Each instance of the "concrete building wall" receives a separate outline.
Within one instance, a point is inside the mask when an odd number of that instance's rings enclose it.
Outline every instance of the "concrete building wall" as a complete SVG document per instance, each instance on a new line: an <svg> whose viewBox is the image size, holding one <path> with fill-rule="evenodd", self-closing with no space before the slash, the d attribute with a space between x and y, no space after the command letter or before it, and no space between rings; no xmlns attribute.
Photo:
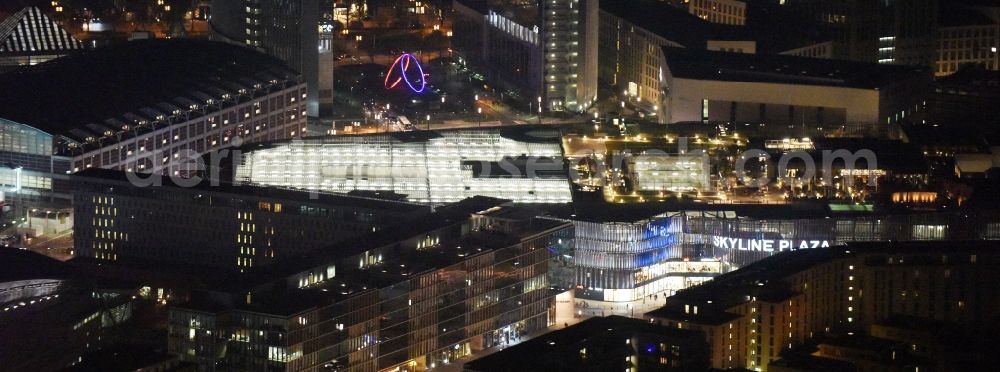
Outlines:
<svg viewBox="0 0 1000 372"><path fill-rule="evenodd" d="M93 167L138 172L153 172L162 173L189 165L193 157L236 144L301 137L306 129L306 105L303 101L307 96L305 84L299 83L264 95L255 99L226 107L206 115L163 126L130 138L121 138L119 142L105 144L73 157L73 173Z"/></svg>
<svg viewBox="0 0 1000 372"><path fill-rule="evenodd" d="M955 72L963 65L978 65L988 70L1000 70L1000 23L995 23L991 25L977 25L941 28L938 33L935 68L934 73L936 77L946 76Z"/></svg>
<svg viewBox="0 0 1000 372"><path fill-rule="evenodd" d="M576 111L582 111L588 108L597 100L598 58L599 6L597 0L586 0L581 10L581 23L584 27L579 31L582 36L580 42L578 63L579 67L576 94L577 106Z"/></svg>
<svg viewBox="0 0 1000 372"><path fill-rule="evenodd" d="M667 94L660 105L667 108L660 122L669 123L691 121L702 121L704 112L703 107L704 101L708 100L710 104L717 101L728 102L794 106L796 111L800 110L804 112L821 107L827 110L847 110L844 119L846 123L877 123L879 119L879 108L880 96L877 90L823 86L749 82L712 81L684 79L667 77ZM754 117L752 107L740 106L737 118L750 118ZM765 110L764 120L778 120L784 112L779 110L776 115L767 115ZM710 105L707 119L713 119Z"/></svg>
<svg viewBox="0 0 1000 372"><path fill-rule="evenodd" d="M611 85L614 93L624 92L632 98L632 104L661 115L663 110L657 103L661 101L662 87L660 79L664 61L661 46L682 46L678 43L649 32L607 12L601 12L599 32L598 82L603 85Z"/></svg>

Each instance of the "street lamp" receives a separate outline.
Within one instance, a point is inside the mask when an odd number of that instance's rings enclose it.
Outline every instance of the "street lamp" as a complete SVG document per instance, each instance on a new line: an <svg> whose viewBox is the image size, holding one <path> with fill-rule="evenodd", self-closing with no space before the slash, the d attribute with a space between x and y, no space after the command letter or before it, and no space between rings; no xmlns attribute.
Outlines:
<svg viewBox="0 0 1000 372"><path fill-rule="evenodd" d="M30 212L26 210L26 214L25 218L29 228L32 228L32 223L30 215L30 213L38 212L36 208L32 208L30 211Z"/></svg>
<svg viewBox="0 0 1000 372"><path fill-rule="evenodd" d="M542 117L541 119L542 111L542 98L541 96L537 96L538 108L538 124L542 124Z"/></svg>
<svg viewBox="0 0 1000 372"><path fill-rule="evenodd" d="M481 126L482 118L482 109L481 107L477 107L477 110L478 126L482 127Z"/></svg>

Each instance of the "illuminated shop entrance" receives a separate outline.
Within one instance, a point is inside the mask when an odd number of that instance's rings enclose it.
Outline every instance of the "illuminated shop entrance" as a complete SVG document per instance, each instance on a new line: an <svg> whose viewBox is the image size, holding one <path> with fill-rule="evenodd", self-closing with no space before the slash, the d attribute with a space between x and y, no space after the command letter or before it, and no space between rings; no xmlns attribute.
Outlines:
<svg viewBox="0 0 1000 372"><path fill-rule="evenodd" d="M512 324L493 331L484 336L486 338L485 343L486 347L503 346L517 343L519 339L525 335L523 322L519 322Z"/></svg>

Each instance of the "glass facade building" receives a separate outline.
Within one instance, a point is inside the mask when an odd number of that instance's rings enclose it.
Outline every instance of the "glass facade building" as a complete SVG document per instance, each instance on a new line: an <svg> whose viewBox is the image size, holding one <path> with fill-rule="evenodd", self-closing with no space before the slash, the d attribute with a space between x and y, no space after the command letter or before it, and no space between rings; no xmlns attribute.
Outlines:
<svg viewBox="0 0 1000 372"><path fill-rule="evenodd" d="M491 85L507 91L524 106L541 104L545 110L583 112L595 102L597 97L597 40L598 2L594 0L554 0L513 2L460 0L453 3L456 14L454 48L460 62L468 64L484 75ZM540 110L536 105L531 111Z"/></svg>
<svg viewBox="0 0 1000 372"><path fill-rule="evenodd" d="M385 243L336 247L342 254L330 261L310 260L310 264L277 276L272 282L232 294L217 293L170 310L168 330L170 352L199 365L201 370L323 371L328 370L374 371L379 370L416 371L443 366L484 348L507 344L519 337L554 324L555 294L548 281L549 249L571 234L571 227L563 222L516 220L506 217L506 207L482 205L446 209L417 224L384 234ZM468 212L484 208L484 212Z"/></svg>
<svg viewBox="0 0 1000 372"><path fill-rule="evenodd" d="M707 154L643 154L634 156L631 168L635 182L635 187L638 191L657 192L671 191L676 192L711 191L709 176L711 168Z"/></svg>
<svg viewBox="0 0 1000 372"><path fill-rule="evenodd" d="M38 201L59 197L67 199L67 195L56 195L53 182L61 186L65 185L65 173L69 170L70 158L54 155L52 151L52 135L31 127L0 118L0 164L0 186L5 195L15 204L19 201L27 202ZM65 193L67 189L60 186L61 191Z"/></svg>
<svg viewBox="0 0 1000 372"><path fill-rule="evenodd" d="M0 23L0 72L13 70L20 66L34 65L85 49L83 43L46 15L40 8L32 6L21 9Z"/></svg>
<svg viewBox="0 0 1000 372"><path fill-rule="evenodd" d="M405 195L409 201L437 204L451 202L479 195L533 203L565 203L571 201L570 186L563 163L558 131L533 127L406 132L373 135L341 136L276 143L262 148L243 148L242 158L235 166L235 181L241 183L334 192L348 192L357 190L388 191Z"/></svg>
<svg viewBox="0 0 1000 372"><path fill-rule="evenodd" d="M0 102L0 178L6 199L32 205L43 202L61 207L67 205L72 195L67 179L68 174L92 168L105 168L144 173L177 173L205 153L241 143L291 138L302 135L306 125L305 105L306 89L299 76L275 59L236 46L193 40L144 40L81 53L23 69L0 77L0 87L5 93ZM131 66L127 70L115 66Z"/></svg>
<svg viewBox="0 0 1000 372"><path fill-rule="evenodd" d="M669 293L706 280L721 272L721 265L717 262L689 262L685 260L682 242L684 232L683 225L684 219L677 213L664 213L642 220L630 222L589 220L574 220L574 242L573 261L575 268L575 282L567 284L576 287L576 297L601 301L634 301L653 294Z"/></svg>
<svg viewBox="0 0 1000 372"><path fill-rule="evenodd" d="M837 216L806 218L758 218L738 217L736 212L684 212L685 233L682 240L685 247L685 256L719 258L736 266L741 267L783 251L805 249L824 248L851 242L894 241L994 240L1000 239L1000 214L989 212L945 212L848 216Z"/></svg>
<svg viewBox="0 0 1000 372"><path fill-rule="evenodd" d="M574 224L573 275L566 279L564 285L576 288L576 297L601 301L634 301L652 294L669 294L705 281L724 272L741 267L782 252L813 249L824 249L855 242L901 241L1000 240L1000 214L988 212L839 215L833 213L797 217L791 209L783 211L778 207L773 212L788 217L766 217L761 213L729 210L660 212L643 220L631 221L627 218L594 218L598 213L584 217L567 217ZM632 211L625 209L617 215L650 215L650 211Z"/></svg>
<svg viewBox="0 0 1000 372"><path fill-rule="evenodd" d="M244 271L254 267L267 265L281 258L321 248L384 228L392 222L428 213L430 208L403 202L377 200L339 195L318 194L244 186L221 185L213 186L206 181L193 187L182 187L166 180L160 187L144 175L141 182L135 182L121 172L95 169L74 175L74 247L77 257L86 257L104 261L124 261L161 262L219 268L234 271Z"/></svg>

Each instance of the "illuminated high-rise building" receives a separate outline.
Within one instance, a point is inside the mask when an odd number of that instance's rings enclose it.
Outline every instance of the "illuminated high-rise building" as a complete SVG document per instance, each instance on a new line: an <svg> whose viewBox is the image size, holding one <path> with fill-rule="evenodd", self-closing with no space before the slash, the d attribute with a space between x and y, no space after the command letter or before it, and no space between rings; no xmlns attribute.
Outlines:
<svg viewBox="0 0 1000 372"><path fill-rule="evenodd" d="M988 16L989 13L971 9L951 9L941 11L942 17L937 40L937 54L935 70L935 75L939 77L953 74L964 66L973 65L985 70L1000 71L1000 22Z"/></svg>
<svg viewBox="0 0 1000 372"><path fill-rule="evenodd" d="M543 110L583 112L595 102L597 93L597 39L598 5L596 0L541 0L518 2L509 2L474 0L454 0L456 31L454 48L461 61L484 74L490 83L520 100L526 108L540 103Z"/></svg>
<svg viewBox="0 0 1000 372"><path fill-rule="evenodd" d="M307 109L309 117L320 115L320 97L324 95L323 89L331 89L327 96L332 98L332 79L324 84L320 83L320 8L318 0L212 0L212 15L209 21L212 39L243 45L279 58L301 74L308 87L308 98Z"/></svg>
<svg viewBox="0 0 1000 372"><path fill-rule="evenodd" d="M892 64L914 65L930 67L934 59L938 6L939 0L769 0L759 4L772 9L755 13L751 11L748 24L755 22L809 22L836 43L844 46L844 56L851 60ZM758 19L753 19L754 14L763 15Z"/></svg>

